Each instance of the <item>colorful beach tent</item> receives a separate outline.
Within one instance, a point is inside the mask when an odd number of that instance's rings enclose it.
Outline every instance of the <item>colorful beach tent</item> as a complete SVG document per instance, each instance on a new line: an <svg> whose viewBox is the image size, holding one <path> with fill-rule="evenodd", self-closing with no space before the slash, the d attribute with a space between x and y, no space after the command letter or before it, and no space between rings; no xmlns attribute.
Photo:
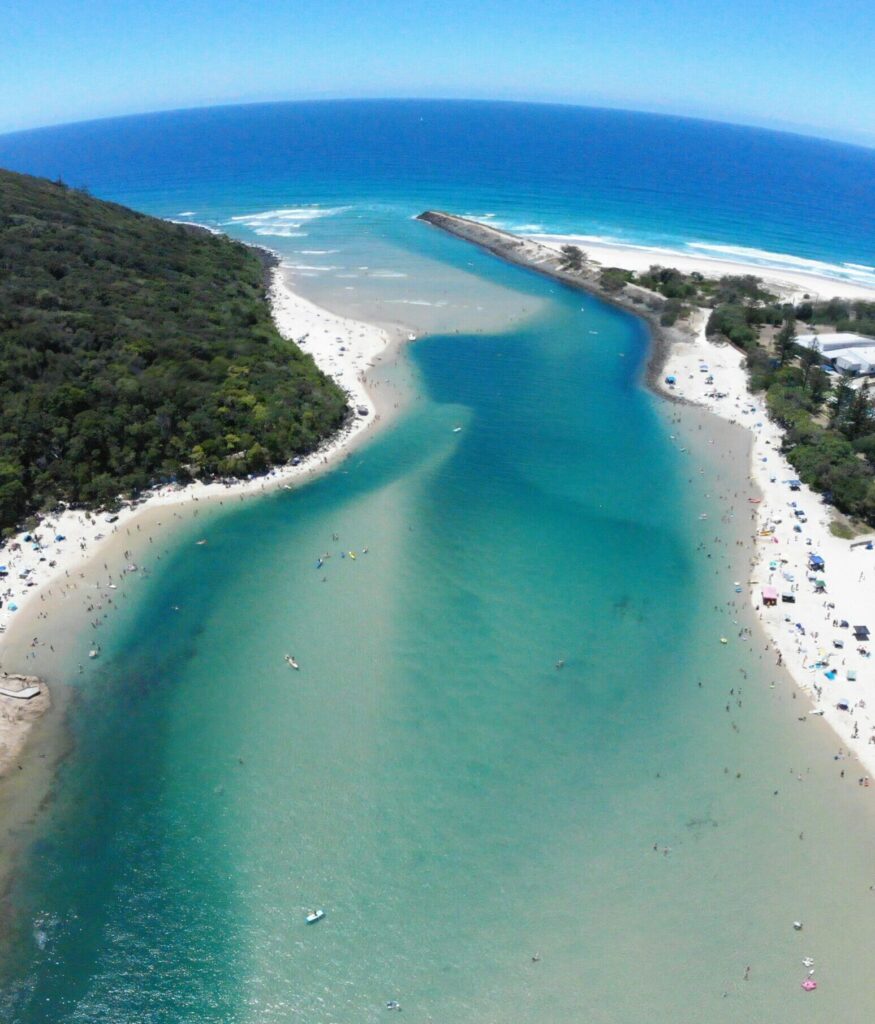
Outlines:
<svg viewBox="0 0 875 1024"><path fill-rule="evenodd" d="M762 600L765 605L776 605L778 600L778 593L777 589L771 586L764 586L762 589Z"/></svg>
<svg viewBox="0 0 875 1024"><path fill-rule="evenodd" d="M825 567L824 559L820 556L813 553L809 555L809 567L813 570L824 569Z"/></svg>

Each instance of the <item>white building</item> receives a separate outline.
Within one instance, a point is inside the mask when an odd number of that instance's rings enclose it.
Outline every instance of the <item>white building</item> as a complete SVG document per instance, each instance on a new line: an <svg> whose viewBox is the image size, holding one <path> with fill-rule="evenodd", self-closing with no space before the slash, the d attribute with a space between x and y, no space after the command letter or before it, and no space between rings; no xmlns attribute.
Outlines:
<svg viewBox="0 0 875 1024"><path fill-rule="evenodd" d="M801 335L796 338L796 344L809 349L816 349L822 354L824 361L829 363L839 370L857 375L875 375L875 339L851 333L811 334Z"/></svg>

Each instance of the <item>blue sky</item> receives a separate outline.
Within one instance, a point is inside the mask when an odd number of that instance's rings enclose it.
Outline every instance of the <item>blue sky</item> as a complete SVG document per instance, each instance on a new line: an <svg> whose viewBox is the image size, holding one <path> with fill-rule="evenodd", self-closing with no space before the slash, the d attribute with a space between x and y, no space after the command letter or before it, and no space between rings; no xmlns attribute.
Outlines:
<svg viewBox="0 0 875 1024"><path fill-rule="evenodd" d="M537 100L644 109L791 129L875 145L875 0L433 0L138 0L0 0L0 131L127 113L232 102L351 97L458 97Z"/></svg>

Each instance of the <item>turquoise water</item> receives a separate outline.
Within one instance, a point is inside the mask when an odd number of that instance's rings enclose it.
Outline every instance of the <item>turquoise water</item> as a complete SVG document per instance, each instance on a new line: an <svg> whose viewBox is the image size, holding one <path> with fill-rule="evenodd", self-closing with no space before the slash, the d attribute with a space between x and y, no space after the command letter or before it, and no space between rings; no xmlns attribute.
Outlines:
<svg viewBox="0 0 875 1024"><path fill-rule="evenodd" d="M791 732L786 684L769 689L770 669L740 641L722 649L716 638L733 627L726 609L728 571L696 550L716 529L697 515L722 509L720 466L703 475L667 438L670 428L635 382L647 341L637 321L509 270L526 289L546 289L550 312L512 334L434 337L411 348L419 400L396 427L317 484L203 517L187 527L104 639L105 659L84 678L72 725L77 749L62 770L54 801L12 893L17 929L2 1005L9 1021L374 1021L397 998L410 1020L588 1021L777 1019L790 998L797 1019L815 1021L850 1004L871 1010L871 993L860 992L873 925L854 910L872 842L853 831L859 795L821 771L795 783L787 766L830 765L831 739ZM801 956L816 954L833 983L803 1002ZM302 912L315 904L327 909L325 921L308 928ZM801 942L789 923L804 912L810 935ZM282 661L289 650L302 665L295 674ZM743 707L727 691L745 682Z"/></svg>
<svg viewBox="0 0 875 1024"><path fill-rule="evenodd" d="M379 377L410 374L411 401L396 425L307 488L199 512L135 554L152 574L127 576L97 664L83 659L90 631L49 675L74 693L69 723L73 744L9 894L0 1018L19 1024L170 1022L359 1024L385 1018L387 1000L400 1000L405 1020L525 1022L871 1021L875 1008L871 987L873 830L870 803L822 722L810 722L758 637L746 642L733 584L746 573L735 539L749 522L743 440L733 433L710 447L717 425L689 409L680 421L639 386L648 338L637 320L491 259L410 219L421 205L477 205L584 229L584 199L599 199L598 213L628 210L633 228L803 253L818 259L861 256L872 226L863 187L836 205L814 171L825 166L848 178L872 157L849 147L806 149L764 133L719 129L679 195L684 153L665 124L660 188L634 159L660 125L591 121L586 141L603 177L593 182L523 160L536 126L498 124L507 148L467 187L471 155L450 136L438 164L381 110L369 133L360 126L333 149L311 122L303 155L294 146L303 128L213 113L81 129L0 141L32 169L73 176L83 160L103 175L94 190L167 215L185 213L281 248L301 290L336 307L430 331ZM765 176L777 144L796 192L748 177L729 213L718 210L733 182L710 171L758 152ZM819 991L803 994L803 955L816 957ZM271 125L284 141L275 152L256 144ZM326 920L308 928L303 911L324 906ZM626 138L626 177L612 163ZM798 200L818 214L806 229Z"/></svg>

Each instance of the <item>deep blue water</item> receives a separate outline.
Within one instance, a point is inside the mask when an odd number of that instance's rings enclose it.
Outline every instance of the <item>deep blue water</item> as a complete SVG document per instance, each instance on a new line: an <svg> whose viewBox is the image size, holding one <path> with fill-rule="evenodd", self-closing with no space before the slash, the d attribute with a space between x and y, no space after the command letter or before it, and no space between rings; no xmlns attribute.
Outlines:
<svg viewBox="0 0 875 1024"><path fill-rule="evenodd" d="M106 120L0 136L0 165L89 187L95 194L167 215L186 210L226 212L231 198L237 212L257 210L267 193L282 207L309 204L380 204L413 214L428 206L478 214L489 212L511 227L536 224L547 231L589 233L640 242L682 245L692 242L739 246L835 264L875 265L875 150L751 128L639 113L561 106L449 101L355 101L226 107Z"/></svg>

